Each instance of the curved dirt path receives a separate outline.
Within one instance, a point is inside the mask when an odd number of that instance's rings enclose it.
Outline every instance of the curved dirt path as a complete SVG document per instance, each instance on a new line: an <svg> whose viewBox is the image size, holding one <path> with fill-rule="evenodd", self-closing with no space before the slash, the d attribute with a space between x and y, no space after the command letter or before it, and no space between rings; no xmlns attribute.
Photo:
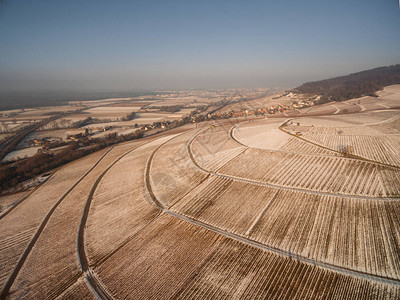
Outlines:
<svg viewBox="0 0 400 300"><path fill-rule="evenodd" d="M354 270L349 268L341 267L332 264L320 262L306 257L291 253L287 251L260 243L255 241L227 231L203 222L191 218L171 211L167 208L158 200L153 191L150 179L150 171L152 162L155 154L167 141L156 148L152 153L148 160L145 172L145 177L146 187L153 202L157 207L165 213L192 224L207 229L224 236L258 248L272 252L280 255L298 260L304 263L315 265L322 268L347 275L377 282L393 285L400 285L400 280L395 279ZM192 161L197 167L203 171L208 172L196 164L190 151L190 147L191 143L196 136L202 132L201 130L199 133L195 134L187 144L187 149Z"/></svg>
<svg viewBox="0 0 400 300"><path fill-rule="evenodd" d="M112 147L104 153L94 164L91 168L87 171L66 191L52 207L46 215L42 221L34 236L32 238L16 264L11 274L7 280L5 285L0 295L0 299L6 299L9 291L14 282L26 259L40 236L53 213L59 205L71 192L101 161L114 147Z"/></svg>
<svg viewBox="0 0 400 300"><path fill-rule="evenodd" d="M305 193L310 194L325 196L333 196L345 198L358 199L363 199L385 201L399 201L400 198L396 197L381 197L354 195L334 193L330 192L326 192L311 190L302 188L286 186L282 185L264 182L246 178L230 175L220 173L206 169L199 165L194 157L191 149L191 145L195 138L203 132L203 130L194 135L189 141L187 145L187 152L190 157L193 164L199 169L211 175L236 181L267 187L272 188ZM229 134L231 138L243 146L249 148L248 146L244 145L231 136L231 130Z"/></svg>
<svg viewBox="0 0 400 300"><path fill-rule="evenodd" d="M159 139L164 137L163 135L157 139L152 139L147 142L127 151L116 159L100 174L92 186L86 201L77 235L77 253L82 272L89 286L93 293L98 299L109 300L113 298L110 292L108 292L106 287L98 280L89 264L85 249L84 233L90 209L94 194L103 177L123 158L135 150ZM115 249L98 263L101 264L120 249L128 242L132 239L130 237L122 244ZM154 218L147 223L144 228L160 216L157 214ZM164 144L176 137L175 135L160 145Z"/></svg>
<svg viewBox="0 0 400 300"><path fill-rule="evenodd" d="M327 150L343 155L340 151L324 146L309 140L300 136L298 136L287 131L283 128L284 126L289 120L280 125L279 128L280 130L285 133L296 138L313 145L323 149ZM400 166L388 164L370 159L360 156L352 154L346 154L345 158L358 160L367 162L371 163L385 167L393 168L395 169L400 170Z"/></svg>

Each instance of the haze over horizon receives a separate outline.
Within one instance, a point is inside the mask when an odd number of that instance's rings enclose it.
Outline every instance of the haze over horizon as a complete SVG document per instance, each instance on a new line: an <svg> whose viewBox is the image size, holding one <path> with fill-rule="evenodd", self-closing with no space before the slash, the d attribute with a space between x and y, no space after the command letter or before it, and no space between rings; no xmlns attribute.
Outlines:
<svg viewBox="0 0 400 300"><path fill-rule="evenodd" d="M106 90L110 91L156 89L275 87L293 87L307 81L328 78L382 66L400 63L400 13L398 0L336 1L317 0L289 1L196 1L47 1L5 0L0 7L0 91L49 90Z"/></svg>

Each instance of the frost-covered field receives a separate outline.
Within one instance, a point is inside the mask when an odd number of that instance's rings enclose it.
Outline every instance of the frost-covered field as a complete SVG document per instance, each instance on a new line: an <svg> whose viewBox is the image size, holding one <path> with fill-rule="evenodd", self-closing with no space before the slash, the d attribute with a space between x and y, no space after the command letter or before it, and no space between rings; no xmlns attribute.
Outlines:
<svg viewBox="0 0 400 300"><path fill-rule="evenodd" d="M314 108L315 112L328 112L327 116L285 116L250 120L221 120L185 126L94 153L60 168L52 177L0 220L0 259L2 263L1 286L5 285L18 260L25 257L18 274L11 283L7 298L88 298L101 294L116 299L400 299L400 293L400 139L400 110L386 108L370 110L374 99L366 98ZM152 112L138 114L138 120L164 118L174 114ZM11 205L22 195L0 197L0 205ZM381 96L393 101L398 87L388 87ZM134 130L118 121L119 126L101 134Z"/></svg>
<svg viewBox="0 0 400 300"><path fill-rule="evenodd" d="M25 192L20 192L8 195L0 196L0 208L1 206L0 214L0 216L2 212L6 210L12 206L20 199L28 193L30 191L23 191Z"/></svg>
<svg viewBox="0 0 400 300"><path fill-rule="evenodd" d="M141 107L139 106L126 106L128 107L122 106L124 107L118 106L103 106L101 107L97 107L86 110L84 112L89 114L91 118L106 119L110 119L114 120L117 119L121 119L125 117L130 113L138 111Z"/></svg>
<svg viewBox="0 0 400 300"><path fill-rule="evenodd" d="M52 115L59 113L64 113L71 112L75 110L83 108L82 106L72 106L67 105L65 106L52 106L35 108L6 111L0 111L1 115L0 118L0 122L4 121L15 120L19 121L34 120L39 120L47 118Z"/></svg>
<svg viewBox="0 0 400 300"><path fill-rule="evenodd" d="M33 156L38 153L38 150L42 148L40 147L27 147L29 148L25 148L18 150L13 151L9 153L3 158L3 162L8 162L13 161L27 157L29 157Z"/></svg>
<svg viewBox="0 0 400 300"><path fill-rule="evenodd" d="M95 163L104 152L100 151L93 155L83 158L66 165L19 205L1 220L0 233L0 256L2 260L2 270L0 278L0 286L3 287L18 260L24 251L46 215L49 211L68 189ZM35 274L40 276L40 274L31 269L30 273ZM54 270L58 270L56 265ZM63 243L60 239L59 243Z"/></svg>
<svg viewBox="0 0 400 300"><path fill-rule="evenodd" d="M271 150L279 150L282 146L286 144L290 138L290 136L282 132L278 127L282 122L278 121L277 123L273 124L265 124L255 125L255 123L251 124L251 126L237 126L233 132L233 137L239 141L247 146L254 148L266 149Z"/></svg>

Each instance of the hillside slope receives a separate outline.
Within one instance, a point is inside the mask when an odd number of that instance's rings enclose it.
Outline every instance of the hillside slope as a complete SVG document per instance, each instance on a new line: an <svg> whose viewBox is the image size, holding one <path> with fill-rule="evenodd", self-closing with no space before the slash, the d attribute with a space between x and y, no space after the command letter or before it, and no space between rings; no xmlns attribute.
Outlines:
<svg viewBox="0 0 400 300"><path fill-rule="evenodd" d="M372 69L334 78L305 83L293 90L296 92L301 93L305 93L322 95L321 101L322 103L330 101L342 101L354 98L357 98L368 95L375 95L376 91L380 90L385 86L400 83L400 64L382 67Z"/></svg>

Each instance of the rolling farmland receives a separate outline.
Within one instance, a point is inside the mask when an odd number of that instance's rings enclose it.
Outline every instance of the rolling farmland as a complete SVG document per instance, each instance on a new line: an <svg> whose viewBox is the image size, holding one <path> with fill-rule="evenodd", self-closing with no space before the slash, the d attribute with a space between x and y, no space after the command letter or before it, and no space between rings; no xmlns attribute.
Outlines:
<svg viewBox="0 0 400 300"><path fill-rule="evenodd" d="M4 241L0 250L3 261L2 266L2 273L1 284L3 288L8 278L27 246L34 236L43 220L60 199L66 195L71 187L95 164L97 160L101 158L102 153L98 153L99 157L90 156L75 162L67 166L58 172L47 182L22 202L11 212L1 219L1 240Z"/></svg>
<svg viewBox="0 0 400 300"><path fill-rule="evenodd" d="M400 110L387 108L374 112L378 104L400 102L396 88L389 88L381 97L350 100L346 103L325 105L314 109L319 115L276 116L268 118L210 121L182 126L156 135L106 148L61 167L44 183L31 191L4 197L0 203L6 209L0 217L1 299L270 299L400 299ZM100 114L107 109L103 108L91 110ZM320 117L321 111L330 115Z"/></svg>

